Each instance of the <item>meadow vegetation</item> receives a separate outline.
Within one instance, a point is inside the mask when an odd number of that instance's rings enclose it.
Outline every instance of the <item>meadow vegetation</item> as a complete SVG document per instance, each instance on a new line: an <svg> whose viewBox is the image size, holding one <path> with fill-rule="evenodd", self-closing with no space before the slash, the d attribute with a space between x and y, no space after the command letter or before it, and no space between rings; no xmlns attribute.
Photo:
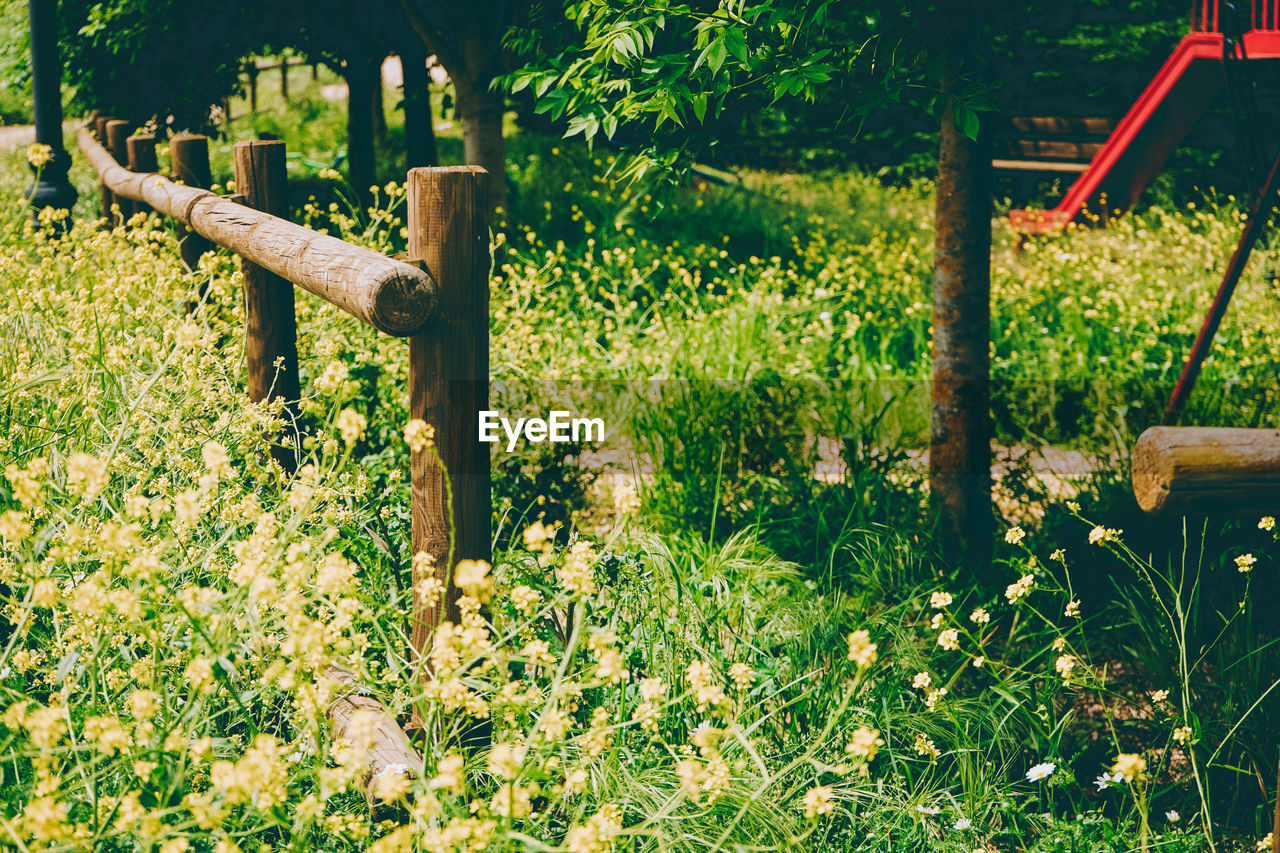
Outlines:
<svg viewBox="0 0 1280 853"><path fill-rule="evenodd" d="M1142 519L1125 493L1125 448L1157 415L1240 224L1231 199L1149 206L1106 227L1023 243L998 230L993 287L994 401L1000 442L1015 447L1068 446L1097 461L1054 487L1023 456L1004 477L998 561L983 577L933 546L918 454L926 443L932 187L853 174L747 174L734 186L637 186L617 180L614 154L527 133L512 136L512 203L494 237L491 325L494 394L517 408L558 400L609 418L612 477L579 446L496 456L495 562L458 567L463 620L437 632L428 668L408 657L408 443L429 440L407 417L407 347L308 297L298 297L303 402L296 438L306 464L286 480L265 451L281 412L244 398L240 279L233 257L215 252L187 273L169 225L142 217L104 227L82 164L75 229L59 239L32 228L20 192L28 176L21 152L5 152L0 178L0 539L0 775L0 846L36 850L555 850L1182 851L1251 849L1267 834L1277 741L1277 530L1271 517L1186 525L1178 532ZM1260 264L1242 283L1188 416L1201 424L1274 425L1280 356L1276 289ZM403 250L403 187L391 182L360 212L333 167L335 111L306 86L294 98L301 124L267 111L242 123L275 121L314 182L299 217L384 253ZM362 741L336 742L324 714L334 698L353 688L418 721L423 763L363 780ZM841 475L814 477L825 451Z"/></svg>

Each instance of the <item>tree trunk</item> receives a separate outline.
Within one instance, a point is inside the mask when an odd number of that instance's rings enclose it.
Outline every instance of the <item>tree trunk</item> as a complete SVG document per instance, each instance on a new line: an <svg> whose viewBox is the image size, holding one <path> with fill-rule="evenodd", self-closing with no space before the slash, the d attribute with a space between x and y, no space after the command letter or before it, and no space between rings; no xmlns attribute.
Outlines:
<svg viewBox="0 0 1280 853"><path fill-rule="evenodd" d="M939 517L939 541L950 559L978 571L989 563L992 545L990 379L990 280L991 216L990 157L986 144L967 138L956 125L957 99L952 95L941 119L936 211L933 300L932 420L930 454L931 499ZM944 92L952 86L959 75L950 73L944 83Z"/></svg>
<svg viewBox="0 0 1280 853"><path fill-rule="evenodd" d="M465 164L481 166L490 173L489 200L493 209L505 211L507 200L505 164L505 142L503 134L503 115L505 107L504 93L490 91L488 79L480 80L462 78L450 69L463 128ZM505 217L500 214L499 220Z"/></svg>
<svg viewBox="0 0 1280 853"><path fill-rule="evenodd" d="M370 99L371 121L372 132L375 140L379 143L385 143L387 136L387 125L384 108L383 81L381 70L381 60L374 67L374 72L371 79Z"/></svg>
<svg viewBox="0 0 1280 853"><path fill-rule="evenodd" d="M426 67L426 50L416 35L410 32L403 38L400 54L403 71L403 98L405 141L408 168L424 167L437 165L438 157L430 99L430 75Z"/></svg>
<svg viewBox="0 0 1280 853"><path fill-rule="evenodd" d="M347 61L345 75L348 86L348 115L347 120L348 148L348 176L362 208L369 202L369 188L376 183L373 139L371 94L374 86L372 78L378 75L378 66L374 60Z"/></svg>

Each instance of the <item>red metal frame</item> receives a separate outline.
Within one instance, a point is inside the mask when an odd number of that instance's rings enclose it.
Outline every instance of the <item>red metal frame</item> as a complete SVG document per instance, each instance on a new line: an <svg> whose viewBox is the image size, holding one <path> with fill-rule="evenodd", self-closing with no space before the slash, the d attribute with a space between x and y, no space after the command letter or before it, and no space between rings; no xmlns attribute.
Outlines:
<svg viewBox="0 0 1280 853"><path fill-rule="evenodd" d="M1229 262L1207 316L1193 344L1177 383L1166 406L1164 420L1164 425L1176 425L1196 382L1232 296L1262 231L1269 223L1274 208L1276 194L1280 187L1280 154L1278 154L1255 202L1233 255Z"/></svg>
<svg viewBox="0 0 1280 853"><path fill-rule="evenodd" d="M1018 229L1032 234L1060 231L1067 223L1081 218L1086 210L1101 216L1130 207L1223 86L1219 67L1225 51L1220 0L1194 0L1190 31L1181 41L1056 208L1047 211L1011 210L1009 220ZM1249 59L1280 59L1280 0L1252 0L1251 27L1241 38L1243 56Z"/></svg>
<svg viewBox="0 0 1280 853"><path fill-rule="evenodd" d="M1198 0L1192 4L1191 33L1221 33L1220 0ZM1251 0L1251 31L1280 31L1280 0Z"/></svg>

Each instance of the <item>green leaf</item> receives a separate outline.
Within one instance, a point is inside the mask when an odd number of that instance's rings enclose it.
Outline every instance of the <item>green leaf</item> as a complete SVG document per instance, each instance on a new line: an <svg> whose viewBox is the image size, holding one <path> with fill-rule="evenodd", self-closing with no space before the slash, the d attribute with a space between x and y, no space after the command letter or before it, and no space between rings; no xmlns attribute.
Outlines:
<svg viewBox="0 0 1280 853"><path fill-rule="evenodd" d="M700 92L691 99L692 108L699 123L703 122L706 114L708 98L706 92Z"/></svg>
<svg viewBox="0 0 1280 853"><path fill-rule="evenodd" d="M747 47L745 35L742 30L736 28L727 30L725 38L729 52L744 66L749 65L749 52Z"/></svg>
<svg viewBox="0 0 1280 853"><path fill-rule="evenodd" d="M725 36L722 35L713 41L708 47L708 54L707 63L710 70L713 75L718 74L726 58L727 54L725 43Z"/></svg>
<svg viewBox="0 0 1280 853"><path fill-rule="evenodd" d="M957 100L953 107L952 120L957 130L966 137L976 141L979 129L979 119L977 113L970 108L966 103Z"/></svg>

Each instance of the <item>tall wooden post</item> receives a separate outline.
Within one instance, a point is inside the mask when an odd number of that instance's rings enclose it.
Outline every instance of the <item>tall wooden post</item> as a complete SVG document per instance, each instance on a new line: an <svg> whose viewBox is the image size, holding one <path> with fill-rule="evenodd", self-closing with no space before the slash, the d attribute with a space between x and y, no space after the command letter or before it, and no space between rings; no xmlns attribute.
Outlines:
<svg viewBox="0 0 1280 853"><path fill-rule="evenodd" d="M132 135L127 138L126 143L129 170L138 173L158 173L158 164L156 150L156 140L155 135ZM145 202L132 201L132 213L148 213L152 210Z"/></svg>
<svg viewBox="0 0 1280 853"><path fill-rule="evenodd" d="M130 123L125 120L111 118L106 122L104 144L116 162L124 166L128 164L127 144ZM132 204L129 200L117 197L112 193L112 204L119 206L122 221L131 215Z"/></svg>
<svg viewBox="0 0 1280 853"><path fill-rule="evenodd" d="M114 194L100 178L99 181L99 188L101 199L101 206L103 215L110 223L112 216L111 209L114 202ZM102 114L98 114L94 119L93 126L97 137L104 147L108 146L107 132L106 128L108 123L114 119L114 117Z"/></svg>
<svg viewBox="0 0 1280 853"><path fill-rule="evenodd" d="M256 402L271 399L284 399L286 406L286 420L296 420L296 402L300 397L296 343L296 324L293 287L290 282L273 274L242 257L246 326L246 356L249 397ZM287 217L286 145L280 140L254 140L235 143L233 152L236 187L249 207L280 217ZM271 453L287 473L296 469L296 444L288 447L276 443Z"/></svg>
<svg viewBox="0 0 1280 853"><path fill-rule="evenodd" d="M424 330L410 339L410 414L434 427L435 454L429 448L412 456L412 552L426 552L434 561L434 574L447 588L442 600L427 600L420 595L423 577L414 571L411 646L420 655L428 650L434 630L443 620L457 622L457 590L452 583L452 570L460 559L490 559L492 511L489 478L489 446L478 440L478 416L488 405L488 279L490 270L488 176L481 167L413 168L408 175L409 256L421 262L439 285L438 314Z"/></svg>
<svg viewBox="0 0 1280 853"><path fill-rule="evenodd" d="M170 151L173 177L188 186L206 189L212 184L208 147L208 137L201 135L181 134L170 139ZM180 255L188 269L194 271L197 267L201 256L212 248L212 243L184 226L180 226L182 235L180 243Z"/></svg>

